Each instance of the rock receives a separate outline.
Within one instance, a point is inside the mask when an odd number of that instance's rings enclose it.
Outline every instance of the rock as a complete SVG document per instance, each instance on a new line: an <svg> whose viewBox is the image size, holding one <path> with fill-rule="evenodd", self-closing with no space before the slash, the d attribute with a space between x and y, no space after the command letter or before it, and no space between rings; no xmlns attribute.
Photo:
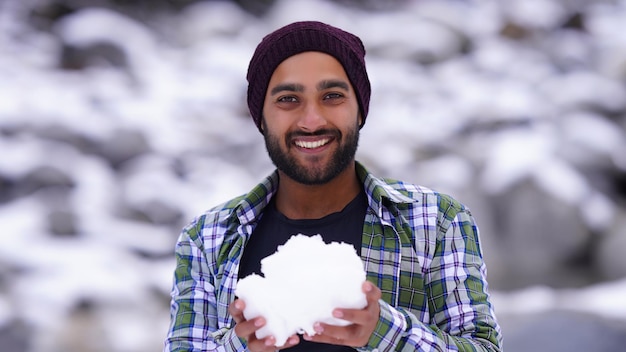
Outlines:
<svg viewBox="0 0 626 352"><path fill-rule="evenodd" d="M61 351L76 352L80 351L89 352L101 352L115 350L114 344L110 341L107 341L105 323L102 318L98 315L98 303L86 300L77 303L75 307L69 312L68 317L61 325L59 332L55 337L54 343L57 351ZM93 341L101 341L98 343L93 343Z"/></svg>
<svg viewBox="0 0 626 352"><path fill-rule="evenodd" d="M77 220L76 215L72 211L65 209L52 209L48 214L48 229L51 234L58 236L72 236L77 235L78 231L76 225Z"/></svg>
<svg viewBox="0 0 626 352"><path fill-rule="evenodd" d="M96 141L91 137L89 137L77 130L72 128L72 127L60 124L41 124L39 125L33 125L26 128L22 128L20 132L25 133L34 133L35 135L43 140L49 140L66 144L75 148L79 151L86 153L93 153L96 146Z"/></svg>
<svg viewBox="0 0 626 352"><path fill-rule="evenodd" d="M19 180L16 181L16 185L13 194L15 198L29 195L44 188L53 189L65 194L75 187L75 182L72 177L58 167L47 165L41 165L32 170Z"/></svg>
<svg viewBox="0 0 626 352"><path fill-rule="evenodd" d="M96 66L110 66L124 69L128 69L128 59L124 50L113 43L103 42L97 42L82 46L67 45L63 46L59 60L59 66L64 69L77 70L81 70Z"/></svg>
<svg viewBox="0 0 626 352"><path fill-rule="evenodd" d="M0 326L0 345L3 351L22 352L26 352L31 351L30 344L31 335L25 325L18 321L13 321L4 326Z"/></svg>
<svg viewBox="0 0 626 352"><path fill-rule="evenodd" d="M151 223L157 225L171 226L175 227L181 225L183 214L181 210L160 200L151 200L137 204L127 204L124 208L128 209L124 212L123 216L132 220L136 220Z"/></svg>
<svg viewBox="0 0 626 352"><path fill-rule="evenodd" d="M601 239L596 247L594 255L594 262L598 269L603 279L613 280L626 277L626 256L623 254L626 253L626 212L622 210L615 218L613 225Z"/></svg>
<svg viewBox="0 0 626 352"><path fill-rule="evenodd" d="M503 289L519 288L535 284L544 284L553 287L579 286L590 281L583 263L579 266L575 265L577 260L586 257L589 249L590 234L580 215L577 206L568 204L542 191L529 179L517 183L508 190L491 197L491 210L494 216L494 242L500 250L506 253L508 274L500 284Z"/></svg>
<svg viewBox="0 0 626 352"><path fill-rule="evenodd" d="M140 131L122 129L113 133L106 139L101 141L96 148L96 153L108 161L113 168L117 169L125 162L131 159L146 153L150 151L151 149L144 133Z"/></svg>
<svg viewBox="0 0 626 352"><path fill-rule="evenodd" d="M0 174L0 204L5 203L13 199L13 198L12 194L15 187L15 183L16 181L10 177L6 176L7 175Z"/></svg>
<svg viewBox="0 0 626 352"><path fill-rule="evenodd" d="M420 18L408 12L405 16L399 16L395 18L375 17L368 19L369 25L381 28L379 35L368 38L368 55L392 60L407 59L419 65L429 65L442 62L452 58L467 50L468 45L468 38L444 24ZM404 35L395 35L393 28L399 25L403 27Z"/></svg>

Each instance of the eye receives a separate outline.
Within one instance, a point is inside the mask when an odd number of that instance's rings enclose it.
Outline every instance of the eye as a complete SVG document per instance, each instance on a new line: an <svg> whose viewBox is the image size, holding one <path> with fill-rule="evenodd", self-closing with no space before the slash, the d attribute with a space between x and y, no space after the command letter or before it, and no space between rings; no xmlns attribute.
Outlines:
<svg viewBox="0 0 626 352"><path fill-rule="evenodd" d="M323 96L323 100L326 101L333 103L338 102L345 97L344 96L344 95L340 93L334 92L330 92L332 93L328 93Z"/></svg>
<svg viewBox="0 0 626 352"><path fill-rule="evenodd" d="M294 103L298 102L298 101L297 97L288 95L289 96L282 96L277 99L277 102L280 103Z"/></svg>

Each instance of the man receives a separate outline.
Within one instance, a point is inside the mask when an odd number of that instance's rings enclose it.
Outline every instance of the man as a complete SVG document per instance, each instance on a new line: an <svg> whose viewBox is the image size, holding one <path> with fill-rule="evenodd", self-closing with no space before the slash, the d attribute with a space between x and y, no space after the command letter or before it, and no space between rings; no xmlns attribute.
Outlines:
<svg viewBox="0 0 626 352"><path fill-rule="evenodd" d="M246 303L233 295L237 280L260 270L260 260L271 254L293 234L321 234L326 242L337 241L353 244L363 262L368 278L362 285L368 305L362 310L336 308L332 315L351 322L348 326L315 325L316 335L291 336L282 348L306 351L501 351L501 336L487 292L486 272L476 225L468 209L450 197L419 186L376 178L355 160L360 129L366 121L370 96L370 85L364 62L365 49L359 38L340 29L318 22L297 22L279 29L265 37L254 52L248 71L248 106L259 131L263 134L268 152L277 170L246 195L236 198L205 213L183 230L176 247L177 264L171 304L172 321L164 351L276 351L274 336L256 339L255 332L266 323L263 316L246 320L242 313Z"/></svg>

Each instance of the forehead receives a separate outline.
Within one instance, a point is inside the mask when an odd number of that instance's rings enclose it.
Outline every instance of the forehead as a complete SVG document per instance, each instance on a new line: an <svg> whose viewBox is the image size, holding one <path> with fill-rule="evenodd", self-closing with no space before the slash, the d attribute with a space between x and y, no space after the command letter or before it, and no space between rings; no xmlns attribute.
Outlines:
<svg viewBox="0 0 626 352"><path fill-rule="evenodd" d="M339 61L331 55L325 53L311 51L297 54L290 57L279 64L273 73L270 80L270 86L274 82L282 82L291 80L296 81L316 81L328 79L341 79L348 80L347 74Z"/></svg>

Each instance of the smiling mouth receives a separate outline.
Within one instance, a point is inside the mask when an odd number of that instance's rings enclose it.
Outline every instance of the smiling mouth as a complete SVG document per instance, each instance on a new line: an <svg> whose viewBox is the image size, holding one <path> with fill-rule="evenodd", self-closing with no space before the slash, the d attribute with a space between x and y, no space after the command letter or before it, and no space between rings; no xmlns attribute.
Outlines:
<svg viewBox="0 0 626 352"><path fill-rule="evenodd" d="M309 149L313 149L318 148L325 145L329 143L330 139L320 139L322 140L312 141L306 141L298 140L294 142L295 145L302 148Z"/></svg>

